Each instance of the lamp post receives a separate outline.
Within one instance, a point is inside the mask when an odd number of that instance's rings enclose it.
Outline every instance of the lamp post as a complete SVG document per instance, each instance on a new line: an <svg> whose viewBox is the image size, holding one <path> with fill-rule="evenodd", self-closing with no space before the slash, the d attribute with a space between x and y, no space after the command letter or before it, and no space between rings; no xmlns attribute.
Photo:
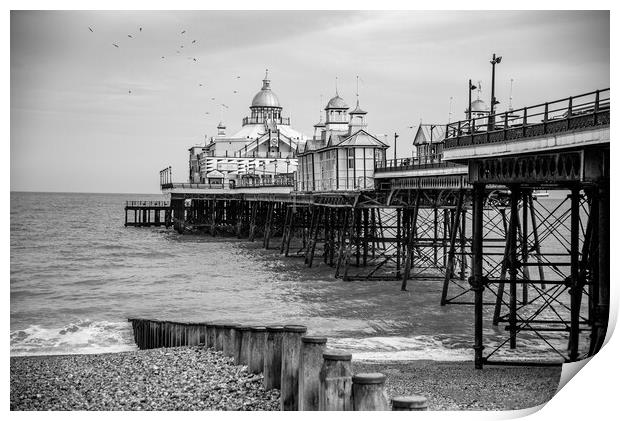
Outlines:
<svg viewBox="0 0 620 421"><path fill-rule="evenodd" d="M492 65L492 74L491 97L491 102L489 124L489 130L493 130L495 120L494 113L495 105L500 103L495 99L495 65L501 63L502 56L496 56L495 52L490 62Z"/></svg>
<svg viewBox="0 0 620 421"><path fill-rule="evenodd" d="M396 133L394 133L394 161L393 165L396 166L397 148L397 138L400 136Z"/></svg>

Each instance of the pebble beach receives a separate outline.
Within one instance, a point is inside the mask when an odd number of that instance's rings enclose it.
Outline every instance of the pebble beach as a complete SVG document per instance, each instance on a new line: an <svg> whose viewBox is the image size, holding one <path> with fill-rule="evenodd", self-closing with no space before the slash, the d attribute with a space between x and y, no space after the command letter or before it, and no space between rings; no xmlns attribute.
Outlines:
<svg viewBox="0 0 620 421"><path fill-rule="evenodd" d="M10 361L10 410L259 410L264 411L279 410L279 390L265 391L262 386L262 376L249 373L246 366L235 366L230 358L202 347L180 347L116 353L44 356L12 357ZM443 362L421 361L368 363L353 361L353 372L381 372L387 375L386 387L389 396L417 394L427 396L430 410L502 410L527 408L541 404L553 397L559 381L561 368L503 367L491 367L476 371L471 362Z"/></svg>

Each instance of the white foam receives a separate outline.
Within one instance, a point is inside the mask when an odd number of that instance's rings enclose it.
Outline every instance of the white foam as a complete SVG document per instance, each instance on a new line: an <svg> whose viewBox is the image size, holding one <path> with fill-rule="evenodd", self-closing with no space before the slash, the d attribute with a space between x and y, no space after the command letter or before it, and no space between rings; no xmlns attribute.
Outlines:
<svg viewBox="0 0 620 421"><path fill-rule="evenodd" d="M435 336L427 336L422 335L410 337L379 337L357 338L335 338L328 341L328 347L343 350L352 353L354 359L368 361L397 361L420 360L449 361L473 361L473 352L471 348L450 347L446 342Z"/></svg>
<svg viewBox="0 0 620 421"><path fill-rule="evenodd" d="M129 351L137 349L133 342L131 326L128 322L118 322L81 320L59 328L42 327L38 325L34 325L22 330L11 331L11 356L73 354L86 354Z"/></svg>

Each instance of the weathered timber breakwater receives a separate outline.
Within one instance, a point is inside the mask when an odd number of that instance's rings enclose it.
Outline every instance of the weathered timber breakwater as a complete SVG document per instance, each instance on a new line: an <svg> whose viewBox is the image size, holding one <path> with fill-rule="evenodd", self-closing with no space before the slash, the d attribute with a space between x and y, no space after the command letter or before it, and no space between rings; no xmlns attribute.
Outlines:
<svg viewBox="0 0 620 421"><path fill-rule="evenodd" d="M281 406L279 387L270 382L266 387L263 382L280 380L276 354L270 353L272 367L259 374L251 373L246 364L240 365L234 358L203 344L196 346L182 346L180 340L177 346L172 346L128 352L100 354L14 357L10 361L11 383L10 400L11 410L279 410ZM483 371L475 370L469 362L438 362L427 360L401 362L378 362L348 361L351 373L367 373L379 371L385 375L385 389L389 398L409 394L426 394L429 410L487 409L500 410L528 408L542 404L552 398L557 388L561 371L560 367L491 367ZM301 336L303 358L300 362L300 395L307 398L299 402L305 410L307 403L316 405L319 396L315 385L321 382L315 368L324 361L317 351L327 344L315 336ZM280 349L282 326L270 326L267 338L267 349ZM214 345L217 335L216 329L207 329L206 343ZM249 334L248 326L241 326L236 333ZM402 405L415 405L416 399L403 400ZM186 340L195 341L196 335L185 335ZM351 377L352 388L364 386L355 383ZM337 380L338 376L330 376L328 381ZM314 394L305 392L310 389L315 390ZM336 358L342 353L333 353Z"/></svg>
<svg viewBox="0 0 620 421"><path fill-rule="evenodd" d="M199 345L221 352L235 364L245 364L250 372L262 376L262 385L266 391L279 386L280 392L280 409L285 411L308 410L346 411L351 410L373 410L378 411L391 409L385 386L386 376L380 373L352 373L351 353L324 349L328 340L322 337L306 336L307 327L299 325L290 325L266 327L262 326L243 326L232 323L187 323L155 320L129 319L132 324L136 343L140 349ZM426 410L428 406L426 396L399 396L392 398L391 405L394 410Z"/></svg>

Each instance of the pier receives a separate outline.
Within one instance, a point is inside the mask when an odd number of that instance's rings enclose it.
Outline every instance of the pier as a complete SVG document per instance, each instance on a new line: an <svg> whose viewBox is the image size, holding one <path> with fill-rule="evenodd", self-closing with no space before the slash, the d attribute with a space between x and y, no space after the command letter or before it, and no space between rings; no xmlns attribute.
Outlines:
<svg viewBox="0 0 620 421"><path fill-rule="evenodd" d="M430 135L441 133L438 140L429 143L439 149L431 156L387 160L380 144L368 143L336 151L336 179L317 179L314 168L301 163L294 177L250 187L242 184L173 183L170 168L162 170L161 190L171 198L163 222L180 233L200 233L262 241L263 247L278 249L285 256L302 259L308 268L320 263L333 267L335 277L347 281L395 281L400 289L415 292L415 282L442 282L438 305L471 305L475 321L473 338L476 368L491 364L538 365L575 361L594 355L602 346L607 328L609 305L609 160L610 90L605 89L506 112L431 127ZM519 336L526 331L532 334L556 356L547 362L522 360L519 356ZM487 345L483 334L485 324L505 328L505 342ZM148 216L134 217L134 226L145 226L157 223ZM555 192L556 202L539 200L540 190ZM493 318L485 320L485 307L492 307ZM349 164L337 169L341 155ZM361 129L349 138L366 133ZM368 169L368 156L374 162Z"/></svg>

